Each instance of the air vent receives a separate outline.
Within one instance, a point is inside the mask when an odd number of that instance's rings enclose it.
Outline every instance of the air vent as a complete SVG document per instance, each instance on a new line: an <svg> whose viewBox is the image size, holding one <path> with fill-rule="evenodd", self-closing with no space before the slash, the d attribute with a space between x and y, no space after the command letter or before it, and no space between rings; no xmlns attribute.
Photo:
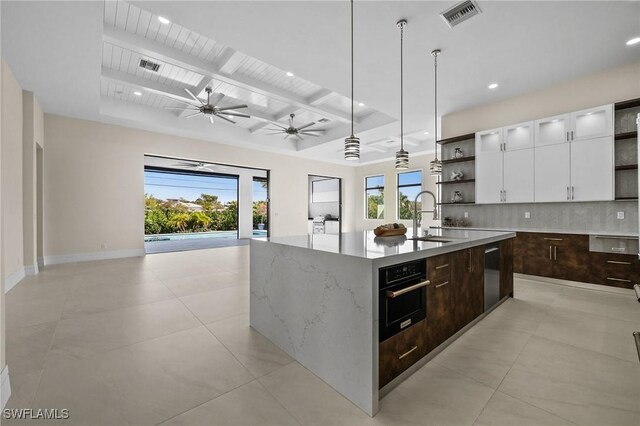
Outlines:
<svg viewBox="0 0 640 426"><path fill-rule="evenodd" d="M482 12L474 0L467 0L454 6L439 14L451 29L452 28L457 25Z"/></svg>
<svg viewBox="0 0 640 426"><path fill-rule="evenodd" d="M147 60L145 59L141 59L139 65L139 67L155 72L159 72L158 71L160 67L160 64L155 63Z"/></svg>

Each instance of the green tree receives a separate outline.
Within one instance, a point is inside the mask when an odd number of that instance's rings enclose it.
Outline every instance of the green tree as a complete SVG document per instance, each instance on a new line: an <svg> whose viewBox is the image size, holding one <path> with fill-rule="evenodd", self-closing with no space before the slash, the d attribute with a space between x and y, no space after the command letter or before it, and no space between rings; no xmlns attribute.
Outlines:
<svg viewBox="0 0 640 426"><path fill-rule="evenodd" d="M399 219L413 219L414 202L408 198L409 197L405 194L401 192L399 194ZM421 203L422 202L418 201L417 206L419 212L421 209ZM417 217L420 218L420 212Z"/></svg>
<svg viewBox="0 0 640 426"><path fill-rule="evenodd" d="M384 208L380 209L380 213L378 213L378 207L384 205L384 194L383 193L379 194L368 194L367 199L367 218L372 219L382 219L384 215Z"/></svg>
<svg viewBox="0 0 640 426"><path fill-rule="evenodd" d="M204 212L194 211L190 213L188 222L189 230L196 232L204 232L209 230L209 226L212 221L210 217Z"/></svg>
<svg viewBox="0 0 640 426"><path fill-rule="evenodd" d="M169 218L168 222L168 226L174 230L174 232L185 232L189 225L190 215L184 212L174 212Z"/></svg>
<svg viewBox="0 0 640 426"><path fill-rule="evenodd" d="M259 201L253 201L253 224L254 228L257 228L257 225L261 223L267 225L267 213L268 211L267 202L263 200Z"/></svg>
<svg viewBox="0 0 640 426"><path fill-rule="evenodd" d="M221 230L237 230L238 214L238 206L237 201L231 201L226 204L225 209L221 212L220 227Z"/></svg>

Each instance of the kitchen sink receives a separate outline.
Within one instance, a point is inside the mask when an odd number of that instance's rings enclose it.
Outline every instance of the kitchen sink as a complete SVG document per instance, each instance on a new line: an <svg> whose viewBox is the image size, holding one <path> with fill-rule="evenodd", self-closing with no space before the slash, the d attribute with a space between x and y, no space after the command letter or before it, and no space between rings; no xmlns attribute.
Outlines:
<svg viewBox="0 0 640 426"><path fill-rule="evenodd" d="M456 240L455 238L436 236L426 236L422 237L411 238L409 239L429 242L434 242L447 243Z"/></svg>

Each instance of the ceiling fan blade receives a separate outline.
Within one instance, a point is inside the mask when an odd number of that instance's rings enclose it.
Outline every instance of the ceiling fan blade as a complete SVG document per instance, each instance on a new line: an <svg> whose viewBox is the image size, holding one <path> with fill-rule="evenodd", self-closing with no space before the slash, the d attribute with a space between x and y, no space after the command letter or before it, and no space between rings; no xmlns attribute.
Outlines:
<svg viewBox="0 0 640 426"><path fill-rule="evenodd" d="M271 128L266 128L265 130L280 132L285 132L286 128L279 129Z"/></svg>
<svg viewBox="0 0 640 426"><path fill-rule="evenodd" d="M300 132L298 133L306 136L318 137L322 134L317 134L306 132Z"/></svg>
<svg viewBox="0 0 640 426"><path fill-rule="evenodd" d="M276 132L274 133L268 133L265 135L280 135L284 132Z"/></svg>
<svg viewBox="0 0 640 426"><path fill-rule="evenodd" d="M184 89L194 100L202 105L205 105L202 101L195 96L189 89L186 88Z"/></svg>
<svg viewBox="0 0 640 426"><path fill-rule="evenodd" d="M286 136L284 138L285 140L291 136L290 134L286 134Z"/></svg>
<svg viewBox="0 0 640 426"><path fill-rule="evenodd" d="M219 113L220 114L231 116L235 116L245 118L250 118L250 115L245 114L236 112L228 111L229 112L224 111Z"/></svg>
<svg viewBox="0 0 640 426"><path fill-rule="evenodd" d="M317 123L314 122L311 122L307 124L300 127L298 127L298 131L302 130L311 126Z"/></svg>
<svg viewBox="0 0 640 426"><path fill-rule="evenodd" d="M304 140L304 138L299 134L294 135L301 140Z"/></svg>
<svg viewBox="0 0 640 426"><path fill-rule="evenodd" d="M231 123L236 124L236 122L232 120L221 115L216 115L217 117L227 121Z"/></svg>
<svg viewBox="0 0 640 426"><path fill-rule="evenodd" d="M194 107L193 108L181 107L164 107L164 109L173 110L180 110L184 111L193 110L198 110L198 108Z"/></svg>
<svg viewBox="0 0 640 426"><path fill-rule="evenodd" d="M215 108L219 111L231 110L236 109L246 108L249 106L245 104L241 104L243 105L237 105L225 107L219 108Z"/></svg>
<svg viewBox="0 0 640 426"><path fill-rule="evenodd" d="M269 124L275 125L276 126L283 130L285 130L288 128L276 122L270 122Z"/></svg>
<svg viewBox="0 0 640 426"><path fill-rule="evenodd" d="M212 105L216 105L226 96L222 93L216 93L214 97L211 99L211 103Z"/></svg>
<svg viewBox="0 0 640 426"><path fill-rule="evenodd" d="M202 114L199 110L198 112L185 116L184 118L191 118L199 115Z"/></svg>
<svg viewBox="0 0 640 426"><path fill-rule="evenodd" d="M212 116L210 116L209 119L210 123L213 124L214 124L214 121Z"/></svg>

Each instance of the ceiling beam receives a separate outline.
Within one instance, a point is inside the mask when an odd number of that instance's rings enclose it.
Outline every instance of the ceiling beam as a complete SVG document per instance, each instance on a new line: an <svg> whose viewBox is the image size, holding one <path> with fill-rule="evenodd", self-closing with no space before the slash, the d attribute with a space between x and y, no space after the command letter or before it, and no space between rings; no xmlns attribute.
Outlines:
<svg viewBox="0 0 640 426"><path fill-rule="evenodd" d="M322 89L312 95L308 98L310 104L315 106L323 103L328 99L334 96L336 92L333 92L327 89Z"/></svg>
<svg viewBox="0 0 640 426"><path fill-rule="evenodd" d="M239 87L300 108L308 110L325 117L345 123L351 123L351 115L323 107L310 105L308 99L251 77L240 75L229 76L224 74L216 65L180 51L150 39L110 26L103 26L103 40L108 42L178 66L208 77L217 79L234 86Z"/></svg>
<svg viewBox="0 0 640 426"><path fill-rule="evenodd" d="M184 90L130 74L103 67L102 72L102 78L113 82L125 84L131 86L140 88L146 91L165 96L176 100L194 103L194 101ZM267 121L275 121L276 117L248 108L241 110L254 118ZM193 92L198 89L190 87L193 94L198 94L201 92Z"/></svg>
<svg viewBox="0 0 640 426"><path fill-rule="evenodd" d="M247 56L231 48L227 47L223 53L219 62L218 63L219 71L226 75L230 75L234 74Z"/></svg>

